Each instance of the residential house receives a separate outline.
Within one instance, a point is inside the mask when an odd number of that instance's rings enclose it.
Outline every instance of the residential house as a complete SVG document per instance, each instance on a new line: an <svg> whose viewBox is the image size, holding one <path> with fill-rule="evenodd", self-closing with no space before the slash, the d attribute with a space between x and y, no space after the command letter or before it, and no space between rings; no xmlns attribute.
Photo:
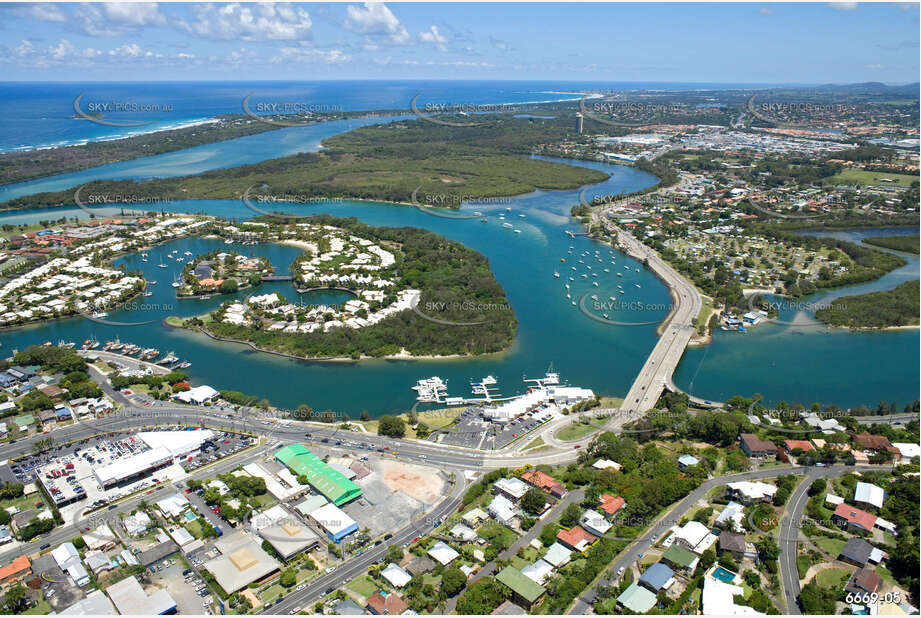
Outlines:
<svg viewBox="0 0 921 618"><path fill-rule="evenodd" d="M400 615L405 613L409 608L400 595L394 592L386 592L379 590L367 598L366 608L371 614L378 615Z"/></svg>
<svg viewBox="0 0 921 618"><path fill-rule="evenodd" d="M397 588L401 588L408 584L411 579L411 574L394 563L389 563L389 565L380 572L381 576L389 582L393 586Z"/></svg>
<svg viewBox="0 0 921 618"><path fill-rule="evenodd" d="M498 581L511 591L514 602L525 608L529 609L541 600L546 592L545 588L513 567L508 566L496 575L496 580Z"/></svg>
<svg viewBox="0 0 921 618"><path fill-rule="evenodd" d="M793 453L797 449L805 453L814 450L813 445L809 441L805 440L784 440L784 446L787 452Z"/></svg>
<svg viewBox="0 0 921 618"><path fill-rule="evenodd" d="M850 538L843 547L839 555L839 559L859 567L865 567L870 560L871 553L873 552L874 548L870 543L863 539L859 538Z"/></svg>
<svg viewBox="0 0 921 618"><path fill-rule="evenodd" d="M777 446L772 442L760 439L756 434L748 433L742 433L740 436L740 446L747 456L753 458L772 458L776 456Z"/></svg>
<svg viewBox="0 0 921 618"><path fill-rule="evenodd" d="M699 557L689 550L673 542L662 555L661 559L671 566L677 572L690 573L695 569L699 561Z"/></svg>
<svg viewBox="0 0 921 618"><path fill-rule="evenodd" d="M612 526L613 524L606 519L603 515L591 509L589 509L584 512L579 521L583 528L592 534L598 537L603 537Z"/></svg>
<svg viewBox="0 0 921 618"><path fill-rule="evenodd" d="M567 530L562 528L557 535L557 539L565 546L573 550L581 553L598 540L598 538L585 530L581 526L577 525Z"/></svg>
<svg viewBox="0 0 921 618"><path fill-rule="evenodd" d="M735 560L740 561L746 556L746 543L744 535L725 531L718 536L718 547L720 554L729 553Z"/></svg>
<svg viewBox="0 0 921 618"><path fill-rule="evenodd" d="M738 500L744 504L750 504L754 502L771 502L777 491L777 487L771 484L755 481L740 481L727 483L727 494L729 498Z"/></svg>
<svg viewBox="0 0 921 618"><path fill-rule="evenodd" d="M877 517L870 513L849 505L845 502L837 506L832 516L833 520L839 525L844 526L848 531L870 532L876 523Z"/></svg>
<svg viewBox="0 0 921 618"><path fill-rule="evenodd" d="M567 491L563 484L544 472L537 470L526 473L522 475L522 479L528 483L550 494L555 497L560 498L566 495Z"/></svg>
<svg viewBox="0 0 921 618"><path fill-rule="evenodd" d="M529 488L527 484L518 478L503 478L496 482L494 486L498 493L517 505Z"/></svg>
<svg viewBox="0 0 921 618"><path fill-rule="evenodd" d="M615 516L618 511L625 506L626 502L624 498L619 496L615 496L605 493L600 496L600 509L609 517Z"/></svg>
<svg viewBox="0 0 921 618"><path fill-rule="evenodd" d="M644 586L653 592L657 593L660 590L669 588L673 582L674 572L671 568L662 562L656 562L649 567L641 576L639 580L640 585Z"/></svg>
<svg viewBox="0 0 921 618"><path fill-rule="evenodd" d="M854 572L845 586L845 592L862 595L867 593L872 594L876 593L879 589L882 583L881 578L874 569L862 568Z"/></svg>
<svg viewBox="0 0 921 618"><path fill-rule="evenodd" d="M634 582L617 598L617 603L625 609L627 613L634 614L645 614L655 606L656 602L656 595L645 587L640 586Z"/></svg>
<svg viewBox="0 0 921 618"><path fill-rule="evenodd" d="M699 464L699 459L689 454L685 454L680 456L677 460L680 469L685 470L689 467L695 466Z"/></svg>
<svg viewBox="0 0 921 618"><path fill-rule="evenodd" d="M854 499L854 503L868 504L877 508L882 508L885 497L885 492L882 488L870 483L862 482L858 482L855 488Z"/></svg>

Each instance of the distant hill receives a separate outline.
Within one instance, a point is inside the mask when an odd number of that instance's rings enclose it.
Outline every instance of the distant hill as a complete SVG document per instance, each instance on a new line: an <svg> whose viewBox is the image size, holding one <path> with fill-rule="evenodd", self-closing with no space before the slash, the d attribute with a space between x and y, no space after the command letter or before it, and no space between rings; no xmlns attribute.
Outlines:
<svg viewBox="0 0 921 618"><path fill-rule="evenodd" d="M898 95L907 95L915 97L919 96L919 83L891 86L878 82L863 82L865 83L845 84L825 84L812 88L812 90L840 92L855 94L875 94Z"/></svg>

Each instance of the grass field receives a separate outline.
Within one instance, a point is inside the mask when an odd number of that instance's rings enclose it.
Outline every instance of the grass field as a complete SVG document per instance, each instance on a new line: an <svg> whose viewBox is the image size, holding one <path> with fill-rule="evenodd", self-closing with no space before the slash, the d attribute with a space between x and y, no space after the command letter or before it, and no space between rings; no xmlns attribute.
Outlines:
<svg viewBox="0 0 921 618"><path fill-rule="evenodd" d="M840 554L845 544L844 540L828 538L829 537L823 537L815 540L815 544L819 546L824 551L830 555L836 557Z"/></svg>
<svg viewBox="0 0 921 618"><path fill-rule="evenodd" d="M573 423L557 432L556 436L558 439L566 441L577 440L600 430L595 425L581 423Z"/></svg>
<svg viewBox="0 0 921 618"><path fill-rule="evenodd" d="M370 577L366 575L362 575L348 583L346 587L361 596L368 597L372 595L377 591L378 587Z"/></svg>
<svg viewBox="0 0 921 618"><path fill-rule="evenodd" d="M861 170L844 170L838 174L829 178L828 181L832 183L847 184L854 184L880 186L892 185L906 187L910 186L912 182L918 181L918 176L902 174L895 174Z"/></svg>
<svg viewBox="0 0 921 618"><path fill-rule="evenodd" d="M849 577L849 572L843 569L832 568L821 571L816 575L815 580L818 586L825 588L829 588L836 590L840 589Z"/></svg>

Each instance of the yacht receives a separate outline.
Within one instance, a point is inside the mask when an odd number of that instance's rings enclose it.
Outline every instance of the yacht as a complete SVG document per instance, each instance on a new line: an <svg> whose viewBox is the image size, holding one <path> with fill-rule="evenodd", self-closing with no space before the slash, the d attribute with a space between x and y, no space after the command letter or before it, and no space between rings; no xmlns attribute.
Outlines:
<svg viewBox="0 0 921 618"><path fill-rule="evenodd" d="M596 282L592 282L592 285L596 287L598 287L598 283Z"/></svg>
<svg viewBox="0 0 921 618"><path fill-rule="evenodd" d="M555 278L559 278L560 276L559 272L555 271L554 272L554 276Z"/></svg>
<svg viewBox="0 0 921 618"><path fill-rule="evenodd" d="M520 229L516 229L513 231L517 234L520 234L521 232L521 230Z"/></svg>
<svg viewBox="0 0 921 618"><path fill-rule="evenodd" d="M505 228L511 228L513 227L512 224L508 223L509 222L505 222L501 225Z"/></svg>
<svg viewBox="0 0 921 618"><path fill-rule="evenodd" d="M609 315L606 313L604 313L602 314L605 319L608 319Z"/></svg>
<svg viewBox="0 0 921 618"><path fill-rule="evenodd" d="M157 266L160 268L167 268L167 265L165 264L161 261L161 263Z"/></svg>

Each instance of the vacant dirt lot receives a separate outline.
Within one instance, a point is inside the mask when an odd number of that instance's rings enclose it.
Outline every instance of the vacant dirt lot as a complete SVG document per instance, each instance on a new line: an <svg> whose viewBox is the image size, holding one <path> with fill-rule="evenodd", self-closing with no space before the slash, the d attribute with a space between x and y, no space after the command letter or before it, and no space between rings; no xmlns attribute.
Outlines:
<svg viewBox="0 0 921 618"><path fill-rule="evenodd" d="M445 482L436 469L383 459L376 462L375 467L384 483L395 491L399 491L425 504L431 504L437 501L443 496Z"/></svg>

